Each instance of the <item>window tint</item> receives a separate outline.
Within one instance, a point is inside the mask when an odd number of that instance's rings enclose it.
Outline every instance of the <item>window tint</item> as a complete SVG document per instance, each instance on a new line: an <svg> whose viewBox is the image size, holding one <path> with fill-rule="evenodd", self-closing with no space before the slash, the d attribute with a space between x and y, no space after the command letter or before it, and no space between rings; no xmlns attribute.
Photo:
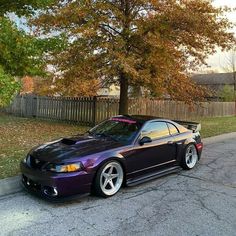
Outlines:
<svg viewBox="0 0 236 236"><path fill-rule="evenodd" d="M168 125L170 132L171 135L174 135L179 133L177 129L173 124L169 123L168 124Z"/></svg>
<svg viewBox="0 0 236 236"><path fill-rule="evenodd" d="M94 136L103 138L106 137L111 138L117 141L125 143L128 143L132 141L140 130L140 125L135 121L128 120L122 119L116 119L112 120L108 120L99 124L89 131L89 134Z"/></svg>
<svg viewBox="0 0 236 236"><path fill-rule="evenodd" d="M155 139L167 136L169 136L169 130L166 123L164 122L153 122L144 126L144 128L142 130L142 137L146 136L152 138L150 139Z"/></svg>

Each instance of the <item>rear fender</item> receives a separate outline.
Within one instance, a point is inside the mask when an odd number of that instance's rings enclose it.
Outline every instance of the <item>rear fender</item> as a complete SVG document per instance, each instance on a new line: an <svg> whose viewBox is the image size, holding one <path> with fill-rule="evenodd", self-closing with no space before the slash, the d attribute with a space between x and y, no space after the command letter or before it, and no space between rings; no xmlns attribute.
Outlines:
<svg viewBox="0 0 236 236"><path fill-rule="evenodd" d="M198 137L200 138L195 139L197 138L189 138L185 140L184 145L183 151L182 155L183 155L186 148L189 144L194 144L196 148L198 155L199 159L200 159L202 151L202 149L203 145L201 141L200 136Z"/></svg>

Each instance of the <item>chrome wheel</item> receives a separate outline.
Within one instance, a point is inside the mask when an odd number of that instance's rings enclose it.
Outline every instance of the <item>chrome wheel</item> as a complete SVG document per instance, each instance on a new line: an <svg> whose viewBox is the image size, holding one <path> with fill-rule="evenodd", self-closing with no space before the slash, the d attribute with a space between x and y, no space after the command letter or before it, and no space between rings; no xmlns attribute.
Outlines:
<svg viewBox="0 0 236 236"><path fill-rule="evenodd" d="M103 169L100 176L100 187L102 191L105 195L109 196L113 195L118 192L122 184L124 176L123 170L120 164L119 163L114 161L107 164Z"/></svg>
<svg viewBox="0 0 236 236"><path fill-rule="evenodd" d="M198 156L197 151L194 145L192 144L188 146L186 150L185 159L186 164L189 169L192 169L196 164L198 160Z"/></svg>

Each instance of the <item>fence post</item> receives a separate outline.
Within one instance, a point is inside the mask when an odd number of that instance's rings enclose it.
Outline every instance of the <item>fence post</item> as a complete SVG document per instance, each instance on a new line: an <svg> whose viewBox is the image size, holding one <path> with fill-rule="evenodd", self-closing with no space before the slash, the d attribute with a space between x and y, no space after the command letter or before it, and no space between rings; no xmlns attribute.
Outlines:
<svg viewBox="0 0 236 236"><path fill-rule="evenodd" d="M38 102L37 96L35 95L31 98L33 98L32 103L32 117L35 117L33 118L37 117Z"/></svg>
<svg viewBox="0 0 236 236"><path fill-rule="evenodd" d="M93 116L92 119L93 125L96 125L97 121L97 98L95 95L93 98L93 114L92 112Z"/></svg>
<svg viewBox="0 0 236 236"><path fill-rule="evenodd" d="M66 103L65 105L66 101L66 98L64 98L63 100L62 98L61 109L61 117L64 122L66 115L65 117L66 108L65 110Z"/></svg>

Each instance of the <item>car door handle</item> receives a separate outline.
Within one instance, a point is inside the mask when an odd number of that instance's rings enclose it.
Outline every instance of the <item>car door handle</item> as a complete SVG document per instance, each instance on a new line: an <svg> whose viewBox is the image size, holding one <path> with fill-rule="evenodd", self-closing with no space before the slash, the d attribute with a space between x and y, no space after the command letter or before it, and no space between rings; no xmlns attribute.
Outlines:
<svg viewBox="0 0 236 236"><path fill-rule="evenodd" d="M168 141L167 144L169 145L173 145L174 143L174 141Z"/></svg>

